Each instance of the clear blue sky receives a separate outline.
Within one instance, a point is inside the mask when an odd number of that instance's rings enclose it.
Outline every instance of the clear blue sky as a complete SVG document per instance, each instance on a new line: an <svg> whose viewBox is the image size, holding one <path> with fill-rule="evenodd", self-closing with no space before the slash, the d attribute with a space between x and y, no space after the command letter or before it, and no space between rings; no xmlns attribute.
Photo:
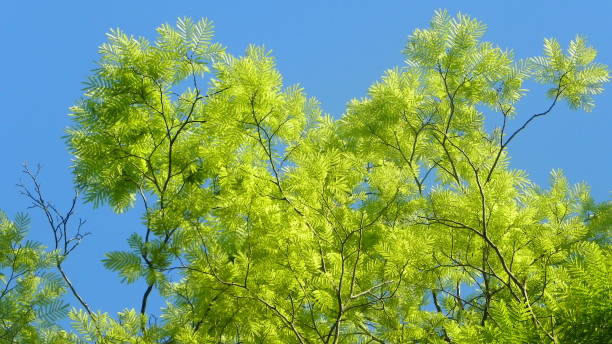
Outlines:
<svg viewBox="0 0 612 344"><path fill-rule="evenodd" d="M43 165L41 180L46 195L60 207L67 205L72 193L71 159L61 138L64 128L69 124L68 109L82 94L82 83L95 66L97 50L109 29L119 27L129 33L153 38L155 27L165 22L174 23L177 17L209 18L216 23L216 40L227 46L232 54L241 54L249 43L264 45L273 51L286 84L300 83L309 95L318 97L325 111L339 118L350 98L364 96L368 87L387 69L403 64L401 51L409 34L416 28L426 27L435 9L446 8L452 15L460 11L485 22L489 28L485 38L504 48L513 49L518 58L540 55L544 37L557 37L564 46L577 34L584 34L599 51L598 61L612 66L612 31L610 27L611 1L541 1L284 1L49 1L3 0L0 5L0 30L3 48L0 54L0 117L0 149L3 163L0 169L0 208L12 216L19 211L27 211L28 202L19 195L15 185L22 177L20 171L22 162ZM612 189L612 84L607 92L596 98L597 108L591 113L571 112L563 103L550 115L532 124L511 146L512 166L526 170L536 183L546 185L551 168L562 168L572 182L584 181L591 185L594 198L599 201L608 200ZM117 216L107 208L93 209L88 205L80 205L78 215L87 220L86 230L94 232L67 261L66 268L77 287L93 308L113 313L127 307L137 308L144 288L142 284L122 285L115 274L104 269L100 262L105 251L126 248L125 240L130 233L145 230L139 221L140 209ZM522 104L519 120L546 108L549 102L540 88ZM40 213L32 211L32 238L49 243L50 234ZM161 305L157 299L150 309Z"/></svg>

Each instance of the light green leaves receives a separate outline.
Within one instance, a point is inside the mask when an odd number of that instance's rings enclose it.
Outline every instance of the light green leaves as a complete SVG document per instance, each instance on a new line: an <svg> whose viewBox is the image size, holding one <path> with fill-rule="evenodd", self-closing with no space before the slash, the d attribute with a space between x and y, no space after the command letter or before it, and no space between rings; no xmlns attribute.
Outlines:
<svg viewBox="0 0 612 344"><path fill-rule="evenodd" d="M548 297L557 299L553 304L556 318L559 319L559 331L567 341L578 343L586 343L605 342L611 329L609 319L612 306L612 283L610 263L612 252L609 245L601 247L593 243L587 242L581 242L572 247L572 257L554 271L554 275L558 280Z"/></svg>
<svg viewBox="0 0 612 344"><path fill-rule="evenodd" d="M426 66L432 67L441 62L446 65L455 67L459 66L459 59L465 58L468 53L477 45L479 40L485 32L486 26L480 22L460 13L456 18L451 18L446 10L440 10L435 13L430 25L432 29L426 30L418 29L411 35L404 52L411 62Z"/></svg>
<svg viewBox="0 0 612 344"><path fill-rule="evenodd" d="M68 305L62 300L57 299L43 304L36 308L36 315L41 319L49 324L53 324L59 320L64 318L68 313Z"/></svg>
<svg viewBox="0 0 612 344"><path fill-rule="evenodd" d="M118 251L115 251L106 253L106 257L103 261L105 267L108 269L119 272L125 282L130 283L134 282L142 275L143 269L141 262L141 257L133 253Z"/></svg>
<svg viewBox="0 0 612 344"><path fill-rule="evenodd" d="M185 43L188 48L196 54L202 56L206 53L206 49L211 42L213 35L213 23L204 18L195 23L189 18L179 18L177 21L177 31L179 36Z"/></svg>
<svg viewBox="0 0 612 344"><path fill-rule="evenodd" d="M5 214L0 212L0 320L0 341L5 342L50 343L60 337L68 338L65 332L58 329L55 324L67 314L68 305L62 298L65 290L63 280L57 275L49 270L55 263L53 255L45 251L41 244L25 240L29 219L23 214L17 215L14 221L10 221ZM63 343L75 343L67 341Z"/></svg>
<svg viewBox="0 0 612 344"><path fill-rule="evenodd" d="M544 44L545 57L537 57L532 59L534 74L537 81L554 85L549 91L549 95L553 98L563 98L567 100L570 107L575 109L580 108L589 112L594 106L593 95L603 92L603 84L609 81L609 74L607 66L600 63L593 62L596 56L596 50L586 45L586 40L578 35L569 45L567 53L563 52L559 43L554 39L545 39Z"/></svg>
<svg viewBox="0 0 612 344"><path fill-rule="evenodd" d="M189 133L206 122L203 112L203 102L208 96L196 90L198 86L197 80L209 71L211 65L224 54L221 45L211 43L212 24L204 19L197 23L181 19L176 29L164 24L158 31L160 38L153 45L143 38L130 37L118 30L113 30L109 35L109 42L102 45L99 67L89 81L86 90L87 97L78 105L71 109L77 125L67 131L69 144L78 158L76 181L85 191L86 199L97 203L108 200L117 211L121 211L133 204L135 195L144 192L164 193L177 186L170 182L178 171L195 171L199 169L194 158L180 153L186 150L196 151L195 146L200 144L199 140L193 140L179 149L180 133ZM174 162L162 162L170 151L178 151ZM190 86L184 89L186 81Z"/></svg>

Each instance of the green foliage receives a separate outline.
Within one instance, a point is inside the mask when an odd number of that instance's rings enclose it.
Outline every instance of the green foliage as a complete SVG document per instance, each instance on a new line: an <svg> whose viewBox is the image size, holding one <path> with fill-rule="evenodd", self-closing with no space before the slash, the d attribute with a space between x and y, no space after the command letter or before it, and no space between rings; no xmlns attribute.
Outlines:
<svg viewBox="0 0 612 344"><path fill-rule="evenodd" d="M549 113L560 99L566 99L571 108L590 110L608 78L607 67L593 61L597 53L580 36L571 42L566 54L554 39L544 40L544 56L515 62L511 52L482 41L485 25L460 13L455 19L442 11L436 13L429 28L414 31L404 51L407 66L390 70L370 88L366 98L352 100L340 120L322 114L315 99L308 98L299 86L285 86L272 58L265 48L250 46L242 57L232 56L212 40L212 23L179 18L176 27L161 25L154 43L113 29L101 47L99 65L90 78L85 96L71 111L74 123L65 137L73 154L75 182L93 204L109 203L118 213L128 210L137 200L144 204L143 233L129 236L130 251L109 251L102 263L129 284L142 278L148 286L139 310L126 310L117 316L74 309L69 314L82 341L94 343L527 343L601 342L610 336L610 203L597 205L590 200L586 185L570 186L560 171L553 171L548 190L532 184L523 171L509 168L508 145L530 122ZM532 115L515 132L507 132L508 122L520 116L514 107L528 91L521 85L530 79L550 85L551 105L543 112ZM167 300L159 322L148 321L147 298L154 287ZM49 300L38 308L38 318L53 322L65 308ZM503 122L491 133L483 128L485 113L501 113Z"/></svg>
<svg viewBox="0 0 612 344"><path fill-rule="evenodd" d="M61 298L64 292L64 284L60 277L48 270L55 265L56 258L54 252L46 252L39 243L25 240L29 220L27 216L20 214L16 215L14 221L9 220L5 214L0 212L0 343L49 343L77 343L75 338L53 324L58 320L66 316L68 306Z"/></svg>
<svg viewBox="0 0 612 344"><path fill-rule="evenodd" d="M114 251L106 254L107 258L103 260L104 266L109 269L115 271L119 271L120 275L123 277L125 282L131 283L135 281L140 277L142 269L141 264L141 257L133 253L124 252L118 251Z"/></svg>
<svg viewBox="0 0 612 344"><path fill-rule="evenodd" d="M544 43L545 57L533 58L535 77L537 81L547 84L551 83L559 86L549 90L549 95L556 98L560 96L566 99L572 108L581 108L589 112L594 106L593 95L603 92L603 84L608 81L609 77L607 66L593 62L596 56L596 50L587 46L584 37L577 36L575 40L571 41L566 55L562 51L560 44L554 39L546 39Z"/></svg>
<svg viewBox="0 0 612 344"><path fill-rule="evenodd" d="M553 272L557 281L553 287L550 297L556 299L550 302L554 309L555 318L558 322L557 326L565 341L571 343L603 343L610 339L612 315L612 271L610 264L612 257L612 248L608 245L601 247L593 243L581 242L573 247L571 258Z"/></svg>

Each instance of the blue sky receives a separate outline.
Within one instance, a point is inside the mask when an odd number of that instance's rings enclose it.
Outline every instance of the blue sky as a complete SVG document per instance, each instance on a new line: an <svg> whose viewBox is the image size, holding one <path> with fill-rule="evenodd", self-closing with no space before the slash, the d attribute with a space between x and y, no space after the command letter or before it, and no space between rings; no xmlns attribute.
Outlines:
<svg viewBox="0 0 612 344"><path fill-rule="evenodd" d="M0 6L0 30L3 47L0 57L0 98L2 122L0 126L0 149L3 163L0 172L0 208L11 216L20 211L29 211L32 216L31 238L48 243L51 235L40 213L27 209L28 203L14 185L22 179L21 166L24 162L43 165L40 179L46 196L60 207L68 206L72 193L71 158L61 137L69 124L68 109L82 94L82 83L94 67L98 49L109 29L118 27L130 34L152 38L156 27L165 22L174 23L177 17L210 18L216 25L216 40L238 56L251 43L267 46L276 58L286 84L300 83L308 94L321 100L323 110L339 118L350 98L365 96L368 87L388 69L403 64L401 52L408 36L416 28L426 27L435 10L444 7L452 14L463 12L482 21L489 27L484 39L513 50L518 58L541 55L543 38L555 37L565 46L577 34L583 34L599 52L598 61L612 66L612 31L609 26L612 3L605 0L583 1L313 1L27 1L4 0ZM594 198L599 201L610 200L612 168L612 89L596 98L596 109L590 113L570 111L564 103L551 114L532 124L510 147L513 167L526 170L537 184L546 185L551 168L563 169L571 182L585 181L591 186ZM143 231L139 209L118 216L106 207L94 209L89 205L79 205L79 216L87 220L85 230L93 233L66 262L66 269L77 287L92 307L113 313L125 308L138 307L144 288L142 284L122 285L115 274L104 269L100 261L106 251L123 249L130 233ZM549 104L542 88L536 87L520 106L519 119L513 123L515 128L531 114L544 110ZM150 310L161 305L156 298ZM492 123L501 116L491 113Z"/></svg>

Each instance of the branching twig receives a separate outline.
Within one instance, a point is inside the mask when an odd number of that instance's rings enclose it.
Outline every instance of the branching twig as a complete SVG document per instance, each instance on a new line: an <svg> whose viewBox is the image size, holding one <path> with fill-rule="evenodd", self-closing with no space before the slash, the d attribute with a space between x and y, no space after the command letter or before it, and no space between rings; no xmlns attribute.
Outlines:
<svg viewBox="0 0 612 344"><path fill-rule="evenodd" d="M52 231L54 240L54 247L58 254L55 264L62 277L68 286L72 294L83 307L93 320L94 314L89 306L78 292L63 269L62 264L65 258L78 247L82 239L91 233L81 233L81 228L86 222L80 218L75 232L69 230L70 221L74 213L78 197L78 193L74 194L70 207L66 213L59 212L56 207L45 199L42 193L40 184L38 181L38 174L40 170L40 165L35 172L31 171L24 163L23 173L27 175L33 185L33 191L22 183L18 184L21 193L29 199L32 203L31 208L38 208L43 212Z"/></svg>

